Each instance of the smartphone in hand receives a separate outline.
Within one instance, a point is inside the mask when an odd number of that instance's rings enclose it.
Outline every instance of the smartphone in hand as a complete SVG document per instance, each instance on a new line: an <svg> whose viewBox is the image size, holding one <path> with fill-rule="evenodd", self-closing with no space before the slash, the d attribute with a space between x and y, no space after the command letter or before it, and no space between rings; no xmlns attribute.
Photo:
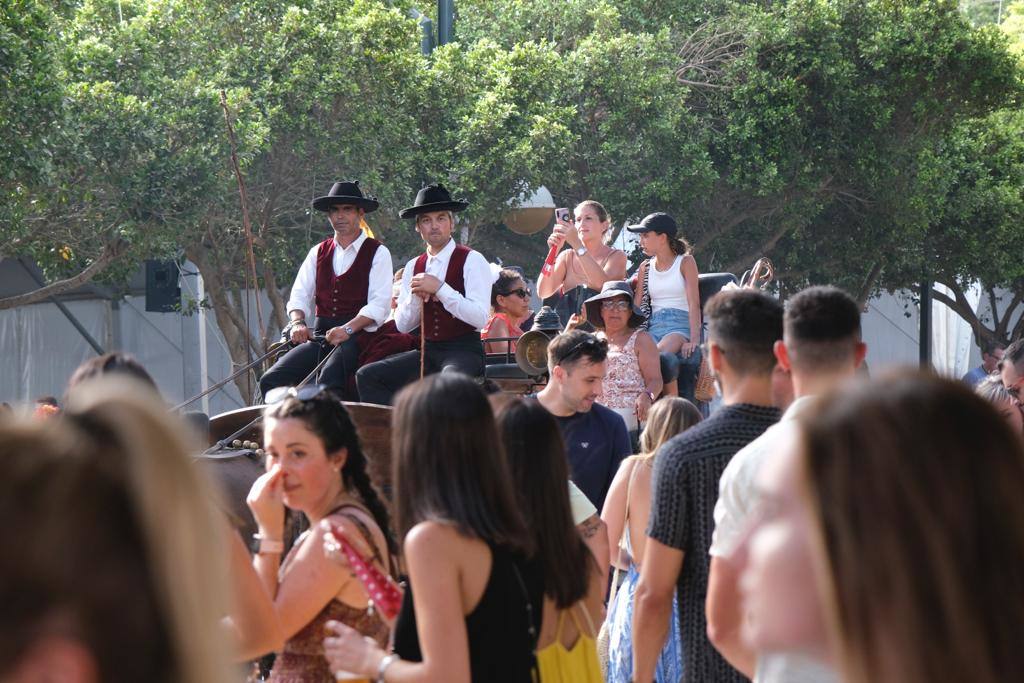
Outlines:
<svg viewBox="0 0 1024 683"><path fill-rule="evenodd" d="M555 215L557 220L572 224L573 223L570 212L568 208L555 208Z"/></svg>

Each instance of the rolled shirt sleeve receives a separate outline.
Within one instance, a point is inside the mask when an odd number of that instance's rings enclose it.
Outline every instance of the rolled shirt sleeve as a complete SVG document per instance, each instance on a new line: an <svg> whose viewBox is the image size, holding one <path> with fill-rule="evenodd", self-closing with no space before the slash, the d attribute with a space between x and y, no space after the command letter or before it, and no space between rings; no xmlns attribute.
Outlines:
<svg viewBox="0 0 1024 683"><path fill-rule="evenodd" d="M415 258L408 261L404 270L394 319L398 331L404 333L410 332L419 326L423 302L419 297L411 295L411 281L416 260Z"/></svg>
<svg viewBox="0 0 1024 683"><path fill-rule="evenodd" d="M294 281L286 307L288 313L297 310L302 311L306 320L311 321L313 317L316 271L316 261L319 244L312 247L301 265Z"/></svg>
<svg viewBox="0 0 1024 683"><path fill-rule="evenodd" d="M367 304L359 310L358 314L375 321L366 327L366 331L373 331L385 322L390 311L390 305L393 276L392 258L390 252L384 245L380 245L375 252L370 271L367 294Z"/></svg>
<svg viewBox="0 0 1024 683"><path fill-rule="evenodd" d="M437 297L447 311L455 317L479 330L486 325L490 311L490 297L493 280L492 272L487 261L479 252L472 251L468 254L464 269L464 286L467 294L463 295L446 283L437 291Z"/></svg>

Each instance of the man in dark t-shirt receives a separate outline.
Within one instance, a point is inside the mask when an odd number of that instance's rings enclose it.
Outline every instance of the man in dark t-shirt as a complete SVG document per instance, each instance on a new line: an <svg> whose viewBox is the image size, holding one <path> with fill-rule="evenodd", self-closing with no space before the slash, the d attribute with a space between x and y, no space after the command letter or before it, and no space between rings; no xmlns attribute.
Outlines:
<svg viewBox="0 0 1024 683"><path fill-rule="evenodd" d="M713 514L721 475L732 456L779 419L780 411L772 405L773 346L782 336L783 307L778 301L756 290L739 290L719 293L708 304L704 314L710 326L706 357L721 386L724 406L708 419L664 444L656 456L652 484L651 513L633 617L634 681L650 683L668 630L673 590L678 601L685 683L730 683L748 680L722 657L707 638L705 608L710 562L709 552L714 528Z"/></svg>
<svg viewBox="0 0 1024 683"><path fill-rule="evenodd" d="M601 391L606 368L607 343L586 332L576 330L555 336L548 346L549 383L535 397L557 420L564 439L573 482L598 509L602 509L608 490L622 460L631 453L631 445L624 421L616 412L594 402Z"/></svg>

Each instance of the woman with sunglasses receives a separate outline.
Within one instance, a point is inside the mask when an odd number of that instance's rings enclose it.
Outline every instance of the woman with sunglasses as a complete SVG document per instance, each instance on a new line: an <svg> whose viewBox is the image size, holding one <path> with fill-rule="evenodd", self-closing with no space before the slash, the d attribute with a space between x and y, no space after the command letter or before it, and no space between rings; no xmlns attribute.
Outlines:
<svg viewBox="0 0 1024 683"><path fill-rule="evenodd" d="M561 293L561 298L555 307L563 323L580 312L584 299L598 293L605 282L622 280L626 277L627 259L625 252L607 244L611 231L611 217L603 205L593 200L586 200L577 205L568 220L563 220L556 215L556 223L548 240L548 246L561 248L566 243L570 248L561 252L550 270L543 269L537 281L538 294L543 300Z"/></svg>
<svg viewBox="0 0 1024 683"><path fill-rule="evenodd" d="M384 572L389 572L397 549L390 534L388 511L369 479L366 460L352 420L336 396L322 385L283 390L283 400L269 404L264 415L264 439L267 471L254 484L247 500L259 527L259 547L253 562L267 592L272 596L285 643L272 669L270 680L281 683L335 680L322 651L327 621L343 622L383 646L389 638L389 627L370 604L364 587L344 562L328 556L324 548L325 529L319 523L326 518L350 538L361 539L371 551L370 561ZM303 514L310 528L298 538L283 561L286 508Z"/></svg>
<svg viewBox="0 0 1024 683"><path fill-rule="evenodd" d="M523 332L519 326L530 314L529 306L531 294L519 272L509 268L503 268L492 286L491 299L491 315L481 332L481 339L522 336ZM485 342L485 354L515 353L516 342Z"/></svg>
<svg viewBox="0 0 1024 683"><path fill-rule="evenodd" d="M608 341L608 359L602 394L597 401L621 415L634 438L640 423L644 422L653 403L663 390L663 384L658 349L650 335L641 329L644 318L634 305L632 287L626 282L608 282L602 288L601 293L587 300L585 304L586 320L599 330L598 336Z"/></svg>

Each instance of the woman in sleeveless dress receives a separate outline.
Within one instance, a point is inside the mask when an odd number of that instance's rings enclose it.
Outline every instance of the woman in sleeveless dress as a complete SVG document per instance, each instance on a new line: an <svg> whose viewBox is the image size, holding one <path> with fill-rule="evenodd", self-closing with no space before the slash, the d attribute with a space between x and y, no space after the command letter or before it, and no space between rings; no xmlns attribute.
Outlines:
<svg viewBox="0 0 1024 683"><path fill-rule="evenodd" d="M542 271L537 281L537 293L543 300L560 293L560 299L554 307L564 326L575 315L579 314L584 300L598 293L605 282L622 280L626 278L627 258L625 252L611 247L606 243L610 235L611 218L604 206L593 200L586 200L575 207L572 222L557 219L547 244L552 247L568 244L570 248L560 252L550 273Z"/></svg>
<svg viewBox="0 0 1024 683"><path fill-rule="evenodd" d="M670 359L682 358L685 364L695 367L701 362L699 348L702 324L699 288L699 275L690 244L678 236L678 227L674 219L666 213L653 213L644 218L638 225L626 227L629 231L639 234L641 248L649 258L643 262L637 272L636 293L641 309L648 318L647 329L663 354ZM673 395L679 393L675 382L667 382L666 393ZM691 390L682 392L686 398L693 399Z"/></svg>
<svg viewBox="0 0 1024 683"><path fill-rule="evenodd" d="M607 340L609 345L606 370L602 392L597 401L622 415L628 429L635 439L639 424L646 420L647 413L662 391L663 385L658 350L650 335L639 328L645 320L633 303L633 291L627 282L608 282L603 287L601 293L586 301L586 317L598 330L598 336Z"/></svg>
<svg viewBox="0 0 1024 683"><path fill-rule="evenodd" d="M528 318L531 312L529 308L531 293L518 271L508 268L503 268L492 286L491 299L491 315L481 332L481 338L485 340L492 337L520 337L523 332L519 326ZM516 342L484 342L485 352L489 354L506 353L515 353Z"/></svg>
<svg viewBox="0 0 1024 683"><path fill-rule="evenodd" d="M624 460L610 488L602 514L609 533L609 543L612 550L611 563L619 570L627 573L617 589L614 581L608 609L608 660L606 664L606 682L611 683L626 683L632 679L632 627L634 598L640 570L635 558L642 558L651 503L651 483L655 454L664 442L699 422L703 418L695 406L687 400L676 397L666 397L659 401L650 411L647 425L641 437L641 453ZM656 682L661 683L675 683L681 679L682 665L677 603L674 599L670 630L656 668Z"/></svg>
<svg viewBox="0 0 1024 683"><path fill-rule="evenodd" d="M392 420L392 448L395 515L410 579L395 627L393 655L342 624L324 644L333 668L384 681L442 681L454 683L532 683L535 640L540 627L539 606L544 592L543 577L532 556L532 541L510 485L509 469L500 445L490 404L477 383L462 374L440 373L406 387L397 397Z"/></svg>
<svg viewBox="0 0 1024 683"><path fill-rule="evenodd" d="M259 527L259 548L253 562L267 592L272 596L285 642L269 676L274 683L326 682L335 680L323 654L326 622L341 621L384 646L389 638L389 627L369 604L367 592L348 566L328 556L323 542L326 532L319 523L326 519L372 549L372 560L381 571L388 572L396 548L389 532L388 513L367 475L367 464L354 425L336 395L321 386L290 390L284 401L266 407L264 435L268 471L255 482L247 500ZM298 538L282 563L286 508L302 513L309 522L310 529Z"/></svg>
<svg viewBox="0 0 1024 683"><path fill-rule="evenodd" d="M540 683L584 683L601 681L601 674L595 646L597 629L603 621L605 588L604 573L573 523L567 490L563 483L569 475L563 440L556 420L538 401L519 397L497 401L496 416L500 435L512 472L512 482L535 544L535 557L542 570L545 589L543 603L535 606L543 615L537 646Z"/></svg>

